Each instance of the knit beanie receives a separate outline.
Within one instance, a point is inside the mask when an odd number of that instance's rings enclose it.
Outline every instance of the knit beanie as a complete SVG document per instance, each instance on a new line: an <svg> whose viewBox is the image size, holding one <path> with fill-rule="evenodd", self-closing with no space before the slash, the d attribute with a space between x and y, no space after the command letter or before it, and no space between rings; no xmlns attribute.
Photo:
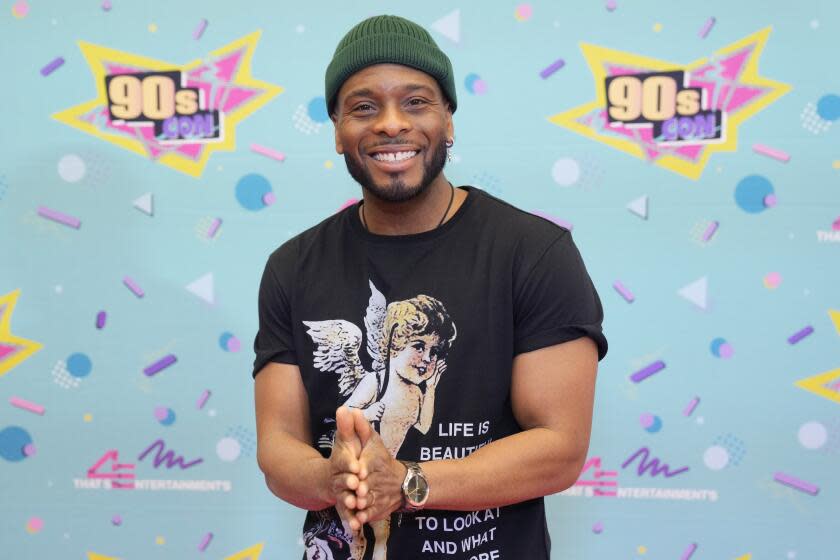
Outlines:
<svg viewBox="0 0 840 560"><path fill-rule="evenodd" d="M452 112L456 109L457 103L453 71L449 58L439 48L429 33L422 27L406 19L391 15L382 15L369 18L356 25L342 38L326 71L325 84L326 100L328 113L332 114L339 89L351 75L368 66L381 63L392 63L408 66L424 72L436 79L443 93L450 103Z"/></svg>

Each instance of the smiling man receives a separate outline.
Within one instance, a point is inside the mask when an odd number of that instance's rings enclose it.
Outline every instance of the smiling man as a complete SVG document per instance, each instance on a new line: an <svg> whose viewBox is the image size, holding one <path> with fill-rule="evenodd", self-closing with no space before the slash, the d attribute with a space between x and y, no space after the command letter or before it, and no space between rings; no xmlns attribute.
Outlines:
<svg viewBox="0 0 840 560"><path fill-rule="evenodd" d="M280 498L307 511L303 532L307 559L396 560L437 557L490 560L548 559L550 548L543 497L573 485L588 450L597 365L607 352L602 305L569 231L468 185L455 188L442 173L455 138L453 118L457 102L452 64L424 28L397 16L376 16L357 24L340 42L326 72L326 101L335 129L335 150L344 156L349 173L363 188L363 199L281 245L269 258L261 281L254 369L259 464L270 490Z"/></svg>

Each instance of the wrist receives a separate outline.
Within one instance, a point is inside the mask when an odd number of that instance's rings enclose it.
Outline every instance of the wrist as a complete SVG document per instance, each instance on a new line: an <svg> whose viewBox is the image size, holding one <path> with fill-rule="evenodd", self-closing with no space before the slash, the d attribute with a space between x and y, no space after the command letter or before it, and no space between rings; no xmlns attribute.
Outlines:
<svg viewBox="0 0 840 560"><path fill-rule="evenodd" d="M303 469L312 469L316 474L318 484L316 484L316 493L317 499L325 504L325 508L335 506L337 499L332 490L332 473L329 459L318 457L304 463Z"/></svg>

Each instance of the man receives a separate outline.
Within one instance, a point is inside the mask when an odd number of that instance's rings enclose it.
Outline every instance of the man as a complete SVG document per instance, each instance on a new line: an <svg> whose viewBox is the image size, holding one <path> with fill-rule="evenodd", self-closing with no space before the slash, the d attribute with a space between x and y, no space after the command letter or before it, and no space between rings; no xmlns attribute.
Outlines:
<svg viewBox="0 0 840 560"><path fill-rule="evenodd" d="M515 208L477 188L452 186L442 172L455 136L452 116L457 104L452 65L425 29L396 16L377 16L359 23L341 40L326 73L326 99L335 130L336 149L363 190L363 199L285 243L269 257L261 282L254 368L259 464L270 490L280 498L308 511L303 530L308 540L306 558L373 560L443 557L455 559L548 559L550 546L542 497L573 485L588 450L597 363L607 352L601 303L568 230Z"/></svg>

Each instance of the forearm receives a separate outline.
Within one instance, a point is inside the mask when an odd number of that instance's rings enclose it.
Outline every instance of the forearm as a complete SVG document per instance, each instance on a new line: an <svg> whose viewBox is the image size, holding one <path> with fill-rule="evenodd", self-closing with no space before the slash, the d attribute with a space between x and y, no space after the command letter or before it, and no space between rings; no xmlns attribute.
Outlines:
<svg viewBox="0 0 840 560"><path fill-rule="evenodd" d="M421 464L429 482L430 492L426 508L466 511L499 507L558 492L572 485L580 473L587 449L576 449L559 433L546 428L533 428L495 441L479 449L464 459L429 461Z"/></svg>
<svg viewBox="0 0 840 560"><path fill-rule="evenodd" d="M266 437L259 451L259 465L265 476L268 488L279 498L291 504L306 510L316 511L335 505L335 497L329 493L330 475L329 461L321 456L319 452L312 447L284 432L277 432Z"/></svg>

